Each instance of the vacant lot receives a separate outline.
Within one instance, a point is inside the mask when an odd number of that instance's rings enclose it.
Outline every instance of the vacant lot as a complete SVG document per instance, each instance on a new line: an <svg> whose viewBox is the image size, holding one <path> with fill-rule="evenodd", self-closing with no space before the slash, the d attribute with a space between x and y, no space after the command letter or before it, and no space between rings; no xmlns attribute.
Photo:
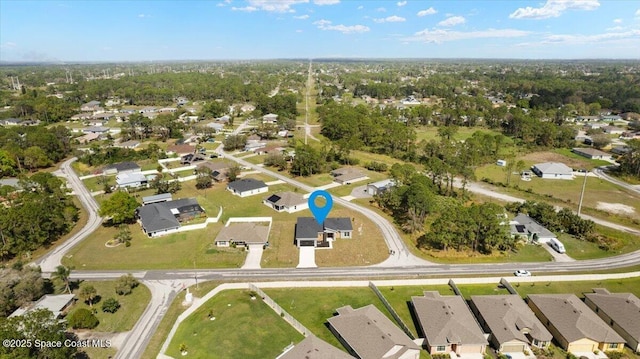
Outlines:
<svg viewBox="0 0 640 359"><path fill-rule="evenodd" d="M259 298L252 301L248 291L224 291L210 300L185 320L179 327L168 349L167 354L175 358L181 357L179 349L183 343L187 348L189 358L273 358L280 354L287 345L301 341L303 337L281 318ZM210 320L210 314L216 319Z"/></svg>

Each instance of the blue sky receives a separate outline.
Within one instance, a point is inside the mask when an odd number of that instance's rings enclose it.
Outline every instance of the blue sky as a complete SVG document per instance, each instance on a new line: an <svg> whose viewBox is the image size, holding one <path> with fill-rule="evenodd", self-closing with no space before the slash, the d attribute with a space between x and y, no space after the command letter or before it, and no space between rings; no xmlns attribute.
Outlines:
<svg viewBox="0 0 640 359"><path fill-rule="evenodd" d="M640 2L628 0L555 0L523 1L496 0L488 1L457 0L441 1L406 0L395 1L309 0L121 1L42 0L38 1L0 0L0 61L126 61L303 58L340 57L375 58L515 58L528 59L623 58L640 59Z"/></svg>

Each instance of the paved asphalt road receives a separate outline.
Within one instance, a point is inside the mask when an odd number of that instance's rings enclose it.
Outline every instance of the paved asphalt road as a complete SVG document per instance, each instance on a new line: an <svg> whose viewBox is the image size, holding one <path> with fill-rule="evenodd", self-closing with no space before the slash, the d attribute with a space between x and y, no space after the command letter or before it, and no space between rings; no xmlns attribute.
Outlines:
<svg viewBox="0 0 640 359"><path fill-rule="evenodd" d="M115 358L132 358L141 356L155 330L175 296L186 286L192 285L195 281L214 280L233 281L237 280L248 281L318 279L341 278L412 278L428 275L450 276L457 275L491 274L508 275L516 269L526 269L536 273L559 273L573 271L592 271L627 267L640 264L640 251L605 259L568 262L552 262L520 264L516 263L493 264L445 265L434 264L416 257L410 253L393 225L374 211L335 197L335 202L345 207L359 212L370 218L380 229L389 248L395 251L395 255L378 265L366 267L297 269L248 269L192 270L140 271L132 273L151 290L152 296L151 301L134 327L126 336ZM73 189L89 213L89 220L86 226L78 233L37 262L42 266L44 272L53 272L66 252L96 229L103 220L97 214L98 207L96 202L71 168L72 159L62 164L62 171ZM225 154L224 156L237 162L241 165L265 173L309 192L314 191L313 187L235 157ZM115 279L131 271L72 271L72 279L105 280Z"/></svg>
<svg viewBox="0 0 640 359"><path fill-rule="evenodd" d="M632 185L622 181L610 176L605 172L606 166L604 167L594 168L593 171L598 177L617 185L640 194L640 185Z"/></svg>

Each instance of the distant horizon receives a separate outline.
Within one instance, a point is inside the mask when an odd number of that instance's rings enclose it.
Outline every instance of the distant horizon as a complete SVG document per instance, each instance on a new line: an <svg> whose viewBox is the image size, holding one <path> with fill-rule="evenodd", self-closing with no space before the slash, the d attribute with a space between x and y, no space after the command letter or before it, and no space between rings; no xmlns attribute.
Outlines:
<svg viewBox="0 0 640 359"><path fill-rule="evenodd" d="M453 58L512 59L640 59L640 2L629 1L585 0L522 0L517 2L496 0L458 1L434 0L213 0L209 1L187 0L177 2L154 0L91 1L83 0L57 0L23 1L0 0L0 61L21 62L101 62L189 61L282 59L293 58Z"/></svg>

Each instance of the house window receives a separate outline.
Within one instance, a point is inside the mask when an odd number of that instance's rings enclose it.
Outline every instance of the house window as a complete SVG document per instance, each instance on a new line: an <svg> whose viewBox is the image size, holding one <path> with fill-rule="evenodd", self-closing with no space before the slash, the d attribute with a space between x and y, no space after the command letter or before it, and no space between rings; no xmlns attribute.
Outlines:
<svg viewBox="0 0 640 359"><path fill-rule="evenodd" d="M619 345L618 343L611 343L610 345L609 343L609 348L612 349L617 349Z"/></svg>
<svg viewBox="0 0 640 359"><path fill-rule="evenodd" d="M446 347L444 346L437 346L436 351L440 352L445 351Z"/></svg>
<svg viewBox="0 0 640 359"><path fill-rule="evenodd" d="M350 237L350 233L348 232L343 232L342 236L345 237Z"/></svg>

